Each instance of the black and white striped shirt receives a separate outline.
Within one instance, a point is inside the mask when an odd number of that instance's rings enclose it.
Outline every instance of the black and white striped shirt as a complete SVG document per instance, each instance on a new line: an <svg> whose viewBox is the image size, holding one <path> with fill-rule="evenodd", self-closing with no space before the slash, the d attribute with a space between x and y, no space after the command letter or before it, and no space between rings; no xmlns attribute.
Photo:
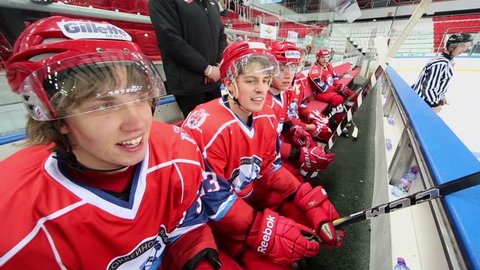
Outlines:
<svg viewBox="0 0 480 270"><path fill-rule="evenodd" d="M446 53L442 53L429 60L421 72L417 81L412 87L413 89L429 106L434 107L438 106L444 97L448 89L449 83L453 75L453 66L454 62L452 57Z"/></svg>

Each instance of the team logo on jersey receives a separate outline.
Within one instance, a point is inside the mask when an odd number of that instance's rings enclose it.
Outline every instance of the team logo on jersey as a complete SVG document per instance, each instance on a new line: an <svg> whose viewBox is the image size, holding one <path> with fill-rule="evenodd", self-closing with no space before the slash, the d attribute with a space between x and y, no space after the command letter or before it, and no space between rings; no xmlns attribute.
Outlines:
<svg viewBox="0 0 480 270"><path fill-rule="evenodd" d="M161 260L166 249L166 244L168 239L168 235L165 226L161 225L159 232L157 235L144 240L132 250L132 251L125 255L114 258L109 264L107 270L115 270L140 269L145 270L152 269L156 269L160 266Z"/></svg>
<svg viewBox="0 0 480 270"><path fill-rule="evenodd" d="M327 84L329 85L333 85L333 78L330 74L327 78Z"/></svg>
<svg viewBox="0 0 480 270"><path fill-rule="evenodd" d="M188 128L193 129L199 129L200 126L204 123L206 119L209 115L205 110L206 109L201 108L201 109L191 112L186 120L185 126L186 125Z"/></svg>
<svg viewBox="0 0 480 270"><path fill-rule="evenodd" d="M258 178L261 169L262 159L254 155L255 156L249 157L244 157L240 159L240 163L239 167L234 170L231 177L229 181L233 189L237 192L242 191L247 185L253 181Z"/></svg>
<svg viewBox="0 0 480 270"><path fill-rule="evenodd" d="M183 129L177 126L174 126L173 128L174 132L179 134L181 139L184 140L191 142L191 143L196 145L196 144L195 140L188 135Z"/></svg>
<svg viewBox="0 0 480 270"><path fill-rule="evenodd" d="M298 113L298 102L297 104L296 99L294 99L288 106L287 110L287 114L290 119L294 119L299 118Z"/></svg>

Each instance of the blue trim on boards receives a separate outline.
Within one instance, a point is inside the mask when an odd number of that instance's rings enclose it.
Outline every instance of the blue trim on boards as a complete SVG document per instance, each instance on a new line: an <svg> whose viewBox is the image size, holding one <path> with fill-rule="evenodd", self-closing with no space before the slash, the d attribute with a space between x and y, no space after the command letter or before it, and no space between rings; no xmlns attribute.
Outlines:
<svg viewBox="0 0 480 270"><path fill-rule="evenodd" d="M393 58L426 58L430 59L436 55L437 54L429 54L431 55L419 56L396 56ZM471 55L473 56L465 56L461 55L463 56L457 56L454 58L480 58L480 56L474 55L476 56Z"/></svg>
<svg viewBox="0 0 480 270"><path fill-rule="evenodd" d="M386 70L402 104L424 155L431 174L436 184L441 184L473 173L480 172L480 163L471 151L467 148L441 119L410 87L390 65ZM457 234L460 244L466 252L467 259L473 269L480 270L480 185L448 195L444 199L445 205L452 220L452 225Z"/></svg>
<svg viewBox="0 0 480 270"><path fill-rule="evenodd" d="M22 140L26 138L26 133L24 132L20 132L22 133L8 134L10 135L0 136L0 145L2 145L12 143L17 141Z"/></svg>

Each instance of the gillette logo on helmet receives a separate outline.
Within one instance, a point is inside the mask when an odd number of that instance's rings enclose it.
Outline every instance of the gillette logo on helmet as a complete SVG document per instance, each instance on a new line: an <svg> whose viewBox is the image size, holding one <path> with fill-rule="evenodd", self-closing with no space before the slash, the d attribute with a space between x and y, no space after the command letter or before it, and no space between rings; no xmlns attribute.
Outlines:
<svg viewBox="0 0 480 270"><path fill-rule="evenodd" d="M72 39L105 39L122 40L131 41L132 39L130 35L126 32L120 28L108 23L104 23L88 21L63 21L57 23L64 35Z"/></svg>
<svg viewBox="0 0 480 270"><path fill-rule="evenodd" d="M299 51L286 51L285 53L285 57L291 59L300 59L300 55L301 56Z"/></svg>

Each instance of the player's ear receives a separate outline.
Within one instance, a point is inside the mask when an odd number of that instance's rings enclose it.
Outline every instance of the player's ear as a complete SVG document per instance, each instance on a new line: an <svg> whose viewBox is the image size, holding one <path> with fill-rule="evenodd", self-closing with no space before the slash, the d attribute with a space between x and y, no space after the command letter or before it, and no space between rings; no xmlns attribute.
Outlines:
<svg viewBox="0 0 480 270"><path fill-rule="evenodd" d="M232 80L226 80L228 79L224 80L224 84L227 92L230 92L228 93L233 94L234 90L234 85Z"/></svg>
<svg viewBox="0 0 480 270"><path fill-rule="evenodd" d="M65 135L69 133L70 131L68 124L64 121L63 120L60 126L60 129L59 130L61 134Z"/></svg>

